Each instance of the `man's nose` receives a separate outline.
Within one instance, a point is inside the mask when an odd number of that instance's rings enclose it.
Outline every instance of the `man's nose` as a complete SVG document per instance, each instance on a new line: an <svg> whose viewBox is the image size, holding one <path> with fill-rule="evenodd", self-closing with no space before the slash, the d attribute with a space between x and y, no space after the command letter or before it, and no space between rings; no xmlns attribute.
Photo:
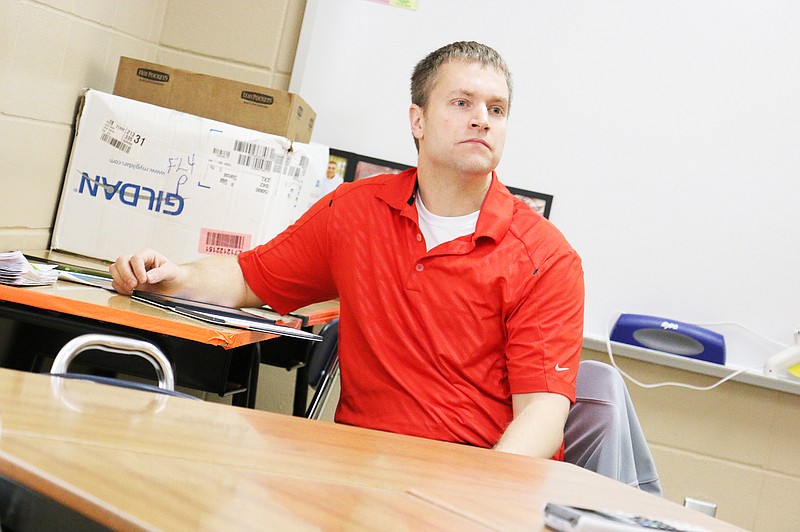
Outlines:
<svg viewBox="0 0 800 532"><path fill-rule="evenodd" d="M473 117L471 121L471 127L485 129L489 129L488 110L481 106L477 106Z"/></svg>

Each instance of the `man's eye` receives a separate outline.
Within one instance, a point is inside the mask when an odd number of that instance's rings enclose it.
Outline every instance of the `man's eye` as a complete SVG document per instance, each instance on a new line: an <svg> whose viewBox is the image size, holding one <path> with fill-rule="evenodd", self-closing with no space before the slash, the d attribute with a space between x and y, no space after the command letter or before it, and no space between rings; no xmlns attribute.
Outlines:
<svg viewBox="0 0 800 532"><path fill-rule="evenodd" d="M453 103L458 107L465 107L467 104L468 103L464 100L457 100Z"/></svg>
<svg viewBox="0 0 800 532"><path fill-rule="evenodd" d="M491 113L495 114L496 115L501 116L505 114L505 112L504 108L497 106L495 106L490 108Z"/></svg>

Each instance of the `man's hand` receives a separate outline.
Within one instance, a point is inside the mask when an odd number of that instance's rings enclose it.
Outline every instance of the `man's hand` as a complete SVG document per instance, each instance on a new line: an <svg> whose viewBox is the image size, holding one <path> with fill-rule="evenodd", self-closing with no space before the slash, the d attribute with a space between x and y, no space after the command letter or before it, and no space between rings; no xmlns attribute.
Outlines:
<svg viewBox="0 0 800 532"><path fill-rule="evenodd" d="M233 307L257 307L265 304L252 291L246 282L236 256L209 256L194 262L178 265L154 250L146 249L132 255L121 256L109 268L112 278L112 286L118 292L125 295L130 295L134 289L144 290Z"/></svg>
<svg viewBox="0 0 800 532"><path fill-rule="evenodd" d="M125 295L130 295L134 289L148 289L160 283L168 285L177 281L180 271L180 267L159 253L149 248L132 255L121 256L110 266L109 270L112 276L112 286L118 292Z"/></svg>

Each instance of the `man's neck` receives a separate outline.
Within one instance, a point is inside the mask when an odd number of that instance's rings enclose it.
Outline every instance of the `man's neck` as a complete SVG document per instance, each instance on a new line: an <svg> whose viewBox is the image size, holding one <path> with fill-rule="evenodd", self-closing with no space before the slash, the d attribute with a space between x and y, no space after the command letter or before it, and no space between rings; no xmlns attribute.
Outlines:
<svg viewBox="0 0 800 532"><path fill-rule="evenodd" d="M483 176L468 176L464 175L455 177L442 176L419 169L418 174L419 193L426 207L431 213L441 216L460 216L472 213L480 209L488 191L491 181L491 173Z"/></svg>

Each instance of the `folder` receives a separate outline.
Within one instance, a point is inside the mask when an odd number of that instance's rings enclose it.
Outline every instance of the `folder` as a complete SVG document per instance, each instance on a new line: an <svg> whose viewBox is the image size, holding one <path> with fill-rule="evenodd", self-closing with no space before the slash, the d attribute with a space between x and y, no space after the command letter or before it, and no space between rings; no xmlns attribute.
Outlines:
<svg viewBox="0 0 800 532"><path fill-rule="evenodd" d="M134 290L131 296L134 299L189 317L210 323L304 339L314 341L321 341L322 337L313 333L279 324L280 315L275 314L275 319L270 319L252 314L238 308L227 307L198 301L139 290Z"/></svg>

